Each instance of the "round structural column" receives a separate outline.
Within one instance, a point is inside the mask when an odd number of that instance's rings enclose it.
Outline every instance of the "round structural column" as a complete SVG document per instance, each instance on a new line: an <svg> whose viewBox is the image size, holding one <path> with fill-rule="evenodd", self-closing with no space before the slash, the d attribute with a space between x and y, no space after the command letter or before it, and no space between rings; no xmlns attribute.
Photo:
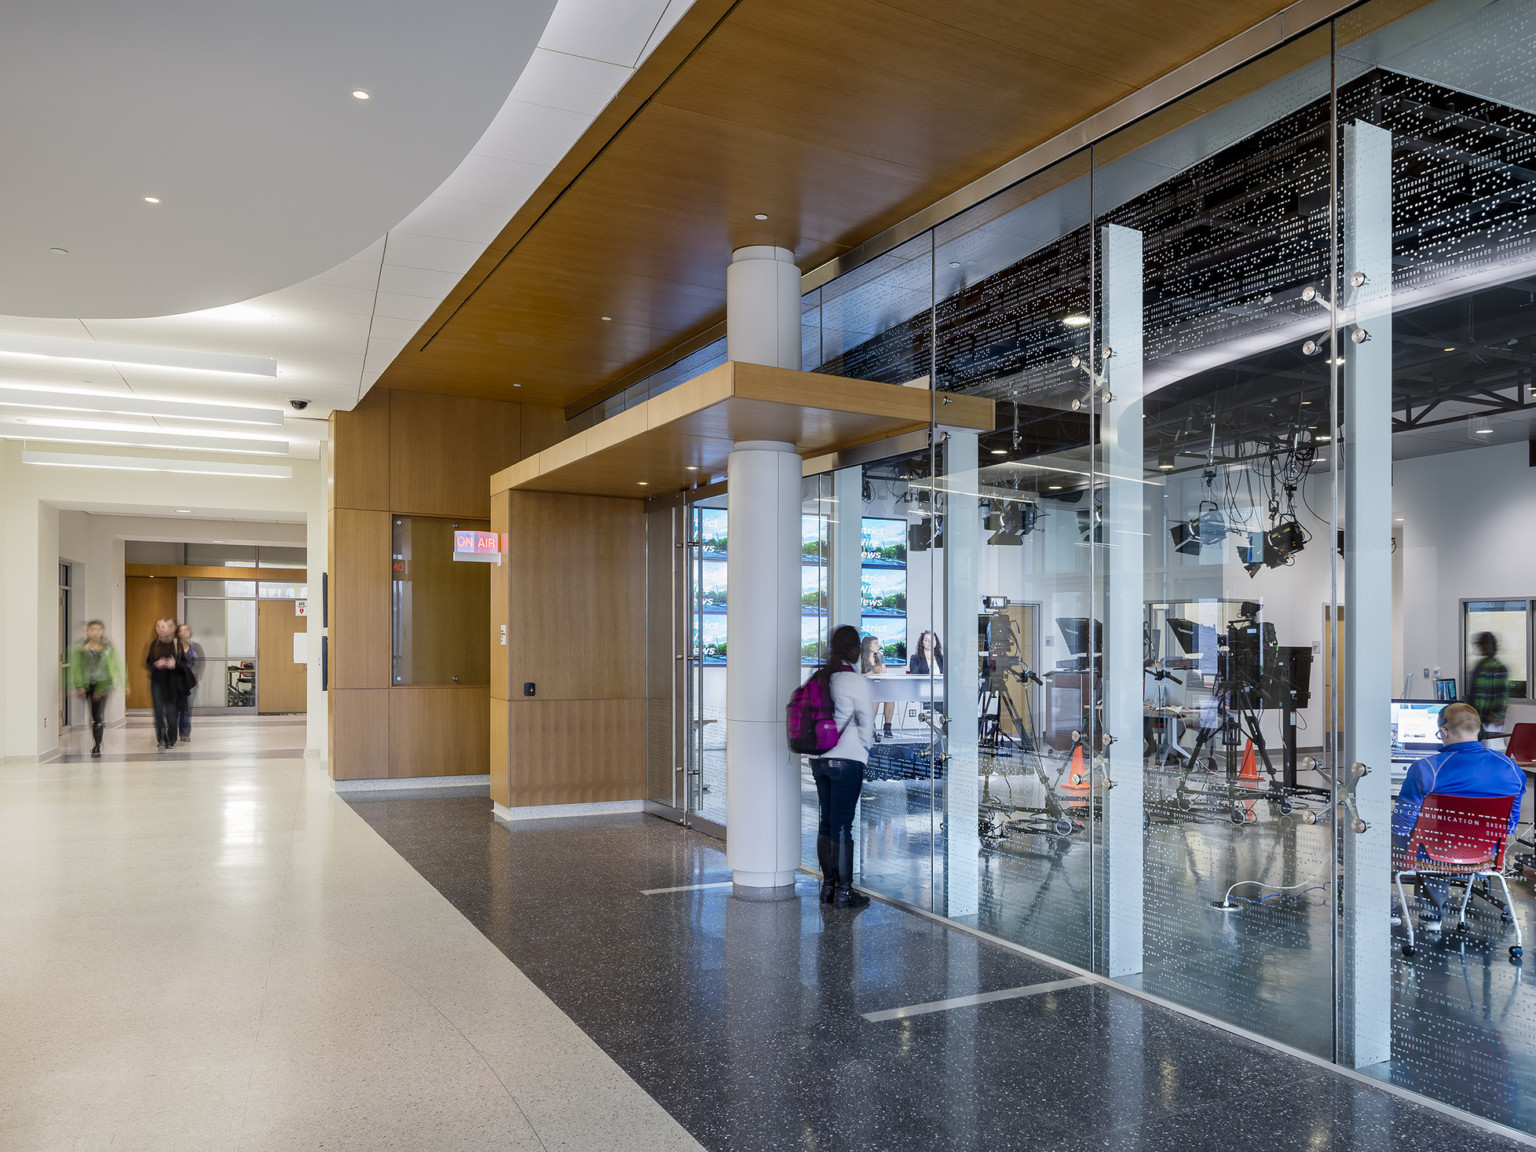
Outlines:
<svg viewBox="0 0 1536 1152"><path fill-rule="evenodd" d="M727 275L727 355L729 360L796 369L801 368L801 277L791 250L770 246L748 246L734 251Z"/></svg>
<svg viewBox="0 0 1536 1152"><path fill-rule="evenodd" d="M799 679L800 623L801 461L794 444L771 441L738 441L728 460L727 633L727 854L736 885L748 889L792 889L801 854L801 802L798 758L787 749L784 708Z"/></svg>

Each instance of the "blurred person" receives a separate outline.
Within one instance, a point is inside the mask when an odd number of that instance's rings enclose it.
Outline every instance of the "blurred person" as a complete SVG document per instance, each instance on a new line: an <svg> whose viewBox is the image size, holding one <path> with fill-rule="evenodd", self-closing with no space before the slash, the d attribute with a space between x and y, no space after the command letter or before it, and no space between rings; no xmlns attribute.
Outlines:
<svg viewBox="0 0 1536 1152"><path fill-rule="evenodd" d="M1438 722L1442 751L1419 759L1410 768L1393 811L1391 832L1394 844L1394 873L1416 868L1416 862L1403 856L1426 796L1433 794L1479 798L1514 796L1507 833L1512 834L1519 819L1520 800L1526 789L1525 773L1507 756L1478 743L1481 719L1477 710L1467 703L1450 703L1441 710ZM1422 928L1431 933L1438 931L1448 895L1449 882L1444 876L1420 877L1415 886L1421 903L1427 899L1429 906L1421 917Z"/></svg>
<svg viewBox="0 0 1536 1152"><path fill-rule="evenodd" d="M886 674L887 668L879 638L873 635L865 635L862 642L859 672L865 676ZM890 739L893 735L894 701L885 701L875 705L876 725L880 714L884 713L884 737ZM880 741L880 734L876 731L875 740Z"/></svg>
<svg viewBox="0 0 1536 1152"><path fill-rule="evenodd" d="M117 648L106 636L103 621L91 620L86 625L84 639L71 648L68 660L68 681L70 688L88 702L93 745L91 755L99 758L103 739L105 710L109 693L121 689L126 695L129 690L124 662Z"/></svg>
<svg viewBox="0 0 1536 1152"><path fill-rule="evenodd" d="M907 670L910 675L942 675L944 671L944 655L941 643L934 632L925 630L920 635L916 650L909 660Z"/></svg>
<svg viewBox="0 0 1536 1152"><path fill-rule="evenodd" d="M176 630L176 637L183 647L184 657L184 674L178 686L178 711L179 741L190 742L191 726L190 720L192 695L198 683L198 669L203 658L202 648L192 640L192 631L189 624L181 623Z"/></svg>
<svg viewBox="0 0 1536 1152"><path fill-rule="evenodd" d="M1497 657L1498 643L1494 634L1484 631L1475 636L1472 645L1481 658L1470 671L1467 702L1477 711L1482 724L1481 736L1485 744L1503 735L1509 693L1507 668Z"/></svg>
<svg viewBox="0 0 1536 1152"><path fill-rule="evenodd" d="M174 747L178 737L179 726L177 712L185 662L185 652L177 636L176 622L170 618L161 618L155 621L155 634L147 648L144 663L150 674L150 685L157 749L163 751Z"/></svg>
<svg viewBox="0 0 1536 1152"><path fill-rule="evenodd" d="M835 629L830 638L830 658L812 675L826 677L834 709L834 723L839 734L838 743L823 755L809 760L820 806L817 845L823 876L821 900L841 908L859 908L867 905L870 899L852 888L854 849L852 826L873 739L873 712L868 683L858 669L862 652L858 629L845 624Z"/></svg>

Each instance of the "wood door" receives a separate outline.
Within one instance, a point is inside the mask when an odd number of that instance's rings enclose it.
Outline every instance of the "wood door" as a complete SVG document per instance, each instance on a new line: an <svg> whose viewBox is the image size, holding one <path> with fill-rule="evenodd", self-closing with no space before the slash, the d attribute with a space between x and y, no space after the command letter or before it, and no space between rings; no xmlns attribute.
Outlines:
<svg viewBox="0 0 1536 1152"><path fill-rule="evenodd" d="M177 580L171 577L125 577L125 635L115 638L127 668L129 689L126 707L148 709L152 706L148 669L143 665L148 646L154 634L154 621L163 617L176 618Z"/></svg>
<svg viewBox="0 0 1536 1152"><path fill-rule="evenodd" d="M307 617L297 616L295 600L263 600L258 603L257 640L257 714L302 713L307 711L307 666L294 660L294 635L307 631Z"/></svg>

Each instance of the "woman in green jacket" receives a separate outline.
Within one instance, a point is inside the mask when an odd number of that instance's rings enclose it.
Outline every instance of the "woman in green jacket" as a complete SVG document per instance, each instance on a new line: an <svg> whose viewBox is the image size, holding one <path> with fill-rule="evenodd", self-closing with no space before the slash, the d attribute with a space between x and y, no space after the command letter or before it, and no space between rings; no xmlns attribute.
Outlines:
<svg viewBox="0 0 1536 1152"><path fill-rule="evenodd" d="M86 626L86 639L72 647L70 654L68 669L70 687L89 702L91 731L93 739L92 757L100 757L104 729L104 715L108 693L117 689L128 690L124 662L115 645L106 637L103 622L93 619Z"/></svg>

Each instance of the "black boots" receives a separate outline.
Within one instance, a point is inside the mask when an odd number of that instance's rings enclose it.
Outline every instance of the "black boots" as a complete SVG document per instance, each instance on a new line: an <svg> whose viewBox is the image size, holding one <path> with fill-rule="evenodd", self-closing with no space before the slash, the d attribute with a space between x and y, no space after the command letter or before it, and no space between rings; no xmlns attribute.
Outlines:
<svg viewBox="0 0 1536 1152"><path fill-rule="evenodd" d="M839 908L863 908L871 902L869 898L853 889L851 879L853 872L853 855L854 843L851 836L840 838L836 843L837 879L833 903Z"/></svg>
<svg viewBox="0 0 1536 1152"><path fill-rule="evenodd" d="M821 903L833 904L838 875L835 848L831 836L817 835L817 852L822 875L820 897Z"/></svg>

